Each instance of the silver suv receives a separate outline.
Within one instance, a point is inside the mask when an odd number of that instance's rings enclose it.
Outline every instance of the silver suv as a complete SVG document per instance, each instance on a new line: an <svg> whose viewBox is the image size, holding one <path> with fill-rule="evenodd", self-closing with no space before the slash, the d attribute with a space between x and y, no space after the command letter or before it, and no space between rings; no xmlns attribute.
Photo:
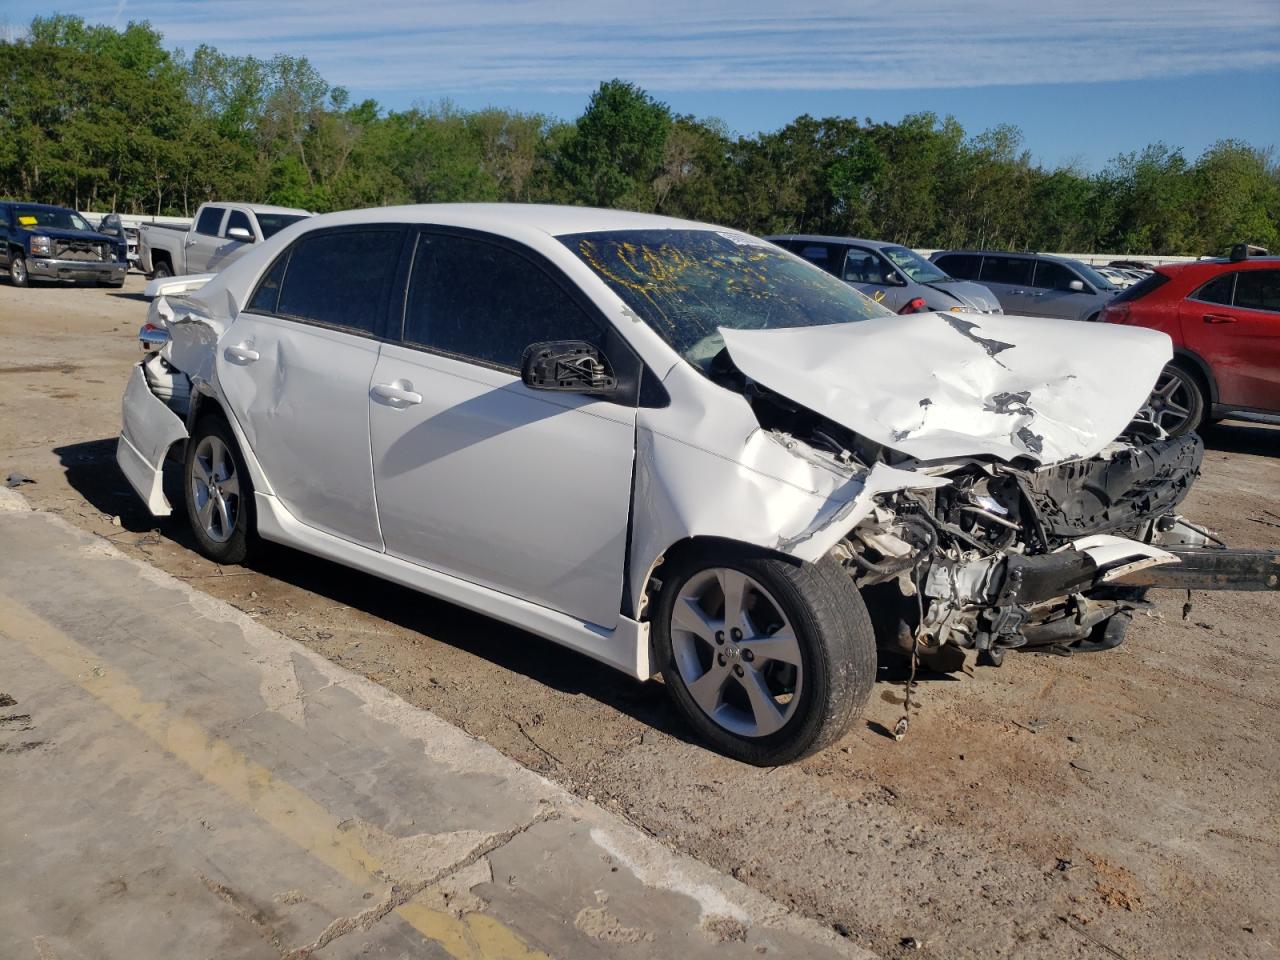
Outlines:
<svg viewBox="0 0 1280 960"><path fill-rule="evenodd" d="M792 234L766 237L770 241L810 261L894 312L952 311L963 310L979 313L1002 313L1001 305L992 292L979 284L951 276L909 248L894 243L846 237ZM924 301L912 310L907 308L918 301Z"/></svg>
<svg viewBox="0 0 1280 960"><path fill-rule="evenodd" d="M943 270L952 276L980 282L994 293L1006 314L1040 316L1089 321L1097 320L1103 307L1119 292L1119 288L1093 269L1080 261L1045 254L990 251L944 251L935 251L929 258Z"/></svg>

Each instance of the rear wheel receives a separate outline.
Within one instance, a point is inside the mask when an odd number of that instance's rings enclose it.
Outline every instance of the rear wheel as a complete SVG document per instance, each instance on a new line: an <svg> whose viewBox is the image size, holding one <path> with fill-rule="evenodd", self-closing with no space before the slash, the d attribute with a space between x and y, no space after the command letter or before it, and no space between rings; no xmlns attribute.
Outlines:
<svg viewBox="0 0 1280 960"><path fill-rule="evenodd" d="M30 280L25 259L21 254L15 252L11 253L9 267L9 277L12 284L16 287L29 287Z"/></svg>
<svg viewBox="0 0 1280 960"><path fill-rule="evenodd" d="M153 263L153 270L151 275L151 279L164 279L173 276L173 272L171 267L166 260L158 260Z"/></svg>
<svg viewBox="0 0 1280 960"><path fill-rule="evenodd" d="M1149 418L1172 436L1177 437L1198 429L1205 418L1206 408L1205 396L1198 377L1177 363L1170 363L1162 370L1148 403Z"/></svg>
<svg viewBox="0 0 1280 960"><path fill-rule="evenodd" d="M824 748L843 734L869 695L876 671L875 641L869 615L848 575L832 560L800 565L726 545L705 548L675 559L663 573L663 586L653 614L654 647L668 690L678 709L705 740L730 757L758 765L784 764Z"/></svg>
<svg viewBox="0 0 1280 960"><path fill-rule="evenodd" d="M188 443L184 465L184 489L188 516L200 552L219 564L237 564L243 562L249 554L253 540L252 519L252 485L231 429L219 415L200 418Z"/></svg>

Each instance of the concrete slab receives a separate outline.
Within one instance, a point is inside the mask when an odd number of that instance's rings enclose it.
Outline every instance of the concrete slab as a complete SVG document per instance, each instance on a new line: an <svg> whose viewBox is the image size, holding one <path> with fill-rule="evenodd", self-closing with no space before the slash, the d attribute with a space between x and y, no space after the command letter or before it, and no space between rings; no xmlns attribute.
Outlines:
<svg viewBox="0 0 1280 960"><path fill-rule="evenodd" d="M316 957L868 957L864 950L697 862L676 854L603 809L581 801L450 725L176 580L0 489L0 784L0 956L48 958Z"/></svg>

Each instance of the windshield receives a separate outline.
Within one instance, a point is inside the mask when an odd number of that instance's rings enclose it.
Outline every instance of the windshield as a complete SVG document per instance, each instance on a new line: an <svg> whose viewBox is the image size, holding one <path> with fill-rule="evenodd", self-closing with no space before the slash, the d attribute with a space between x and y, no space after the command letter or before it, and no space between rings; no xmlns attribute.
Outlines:
<svg viewBox="0 0 1280 960"><path fill-rule="evenodd" d="M558 238L604 280L621 299L685 359L705 372L724 346L719 327L743 330L815 326L859 321L893 314L821 269L762 240L732 231L676 230L630 230L569 235Z"/></svg>
<svg viewBox="0 0 1280 960"><path fill-rule="evenodd" d="M294 214L266 213L260 212L256 214L264 239L269 238L284 228L304 218L304 215Z"/></svg>
<svg viewBox="0 0 1280 960"><path fill-rule="evenodd" d="M933 264L909 248L899 246L881 248L881 253L906 274L913 281L920 283L932 283L948 281L953 279Z"/></svg>
<svg viewBox="0 0 1280 960"><path fill-rule="evenodd" d="M15 211L16 222L24 228L43 227L93 232L91 226L74 211L67 209L38 207L28 208L18 207Z"/></svg>
<svg viewBox="0 0 1280 960"><path fill-rule="evenodd" d="M1118 285L1086 264L1076 261L1070 261L1071 265L1083 276L1101 292L1109 292L1119 290Z"/></svg>

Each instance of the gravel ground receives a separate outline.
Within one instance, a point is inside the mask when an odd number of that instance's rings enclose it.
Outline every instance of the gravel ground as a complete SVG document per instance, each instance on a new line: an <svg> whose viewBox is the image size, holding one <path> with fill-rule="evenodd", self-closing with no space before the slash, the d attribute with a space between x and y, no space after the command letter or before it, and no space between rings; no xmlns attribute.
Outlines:
<svg viewBox="0 0 1280 960"><path fill-rule="evenodd" d="M1157 611L1137 621L1127 644L1112 652L1066 658L1011 653L1002 668L922 678L909 736L899 744L884 734L902 713L903 677L883 667L863 722L831 750L793 766L761 771L724 759L692 742L657 683L640 684L534 637L378 580L285 549L273 549L251 569L219 569L194 553L182 519L152 520L113 463L121 395L145 309L136 275L123 291L62 287L0 291L0 478L18 470L35 480L21 490L39 508L54 511L455 723L579 794L602 802L660 838L889 957L1275 957L1280 951L1280 646L1280 594L1201 594L1184 620L1182 595L1160 591ZM1239 546L1280 547L1280 527L1256 521L1280 502L1280 430L1228 423L1210 431L1204 474L1183 511Z"/></svg>

